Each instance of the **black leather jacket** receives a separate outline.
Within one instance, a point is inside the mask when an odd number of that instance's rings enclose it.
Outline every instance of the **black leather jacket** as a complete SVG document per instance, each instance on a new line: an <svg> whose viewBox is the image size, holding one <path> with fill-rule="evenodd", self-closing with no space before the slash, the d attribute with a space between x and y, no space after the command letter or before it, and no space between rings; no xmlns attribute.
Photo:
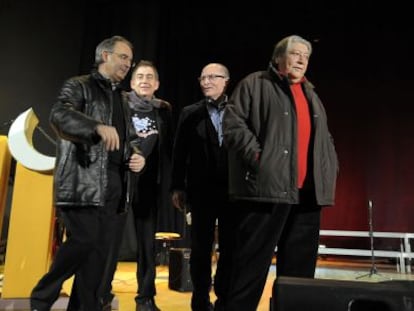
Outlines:
<svg viewBox="0 0 414 311"><path fill-rule="evenodd" d="M108 182L107 172L108 154L95 130L98 124L111 124L112 116L112 84L94 69L91 74L72 78L65 81L56 102L53 106L50 115L50 122L58 137L56 153L56 163L54 175L54 202L57 207L103 206L105 202L105 194ZM138 150L138 141L134 139L135 135L132 126L126 96L122 95L122 102L126 125L124 159L126 164L132 152ZM130 201L129 196L130 192L127 188L125 201L128 205ZM130 171L125 175L127 180L130 180Z"/></svg>

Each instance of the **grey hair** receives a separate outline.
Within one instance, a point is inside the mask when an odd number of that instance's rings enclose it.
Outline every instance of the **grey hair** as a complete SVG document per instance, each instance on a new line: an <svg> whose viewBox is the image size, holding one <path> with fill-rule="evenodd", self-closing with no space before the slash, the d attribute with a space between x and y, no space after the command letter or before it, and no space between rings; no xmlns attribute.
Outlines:
<svg viewBox="0 0 414 311"><path fill-rule="evenodd" d="M97 45L95 52L95 66L97 66L104 62L102 55L103 51L113 52L115 44L118 42L122 42L126 44L133 50L133 46L131 42L122 36L116 35L109 38L103 40L102 42Z"/></svg>
<svg viewBox="0 0 414 311"><path fill-rule="evenodd" d="M297 35L292 35L284 38L277 43L276 44L273 51L272 60L275 64L277 64L279 59L285 56L286 53L289 49L293 43L301 43L307 46L309 53L310 56L312 52L312 44L307 40Z"/></svg>

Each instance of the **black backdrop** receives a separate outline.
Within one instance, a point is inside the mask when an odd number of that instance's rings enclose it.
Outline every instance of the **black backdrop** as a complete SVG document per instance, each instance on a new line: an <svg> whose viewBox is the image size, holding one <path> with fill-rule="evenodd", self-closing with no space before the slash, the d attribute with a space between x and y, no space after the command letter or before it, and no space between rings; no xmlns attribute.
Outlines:
<svg viewBox="0 0 414 311"><path fill-rule="evenodd" d="M88 72L93 62L95 45L104 38L118 33L128 38L134 43L136 60L143 58L153 60L160 70L161 86L157 95L173 103L175 118L182 107L192 103L201 97L196 77L207 62L223 62L231 72L230 92L239 79L249 73L266 67L275 42L288 34L300 34L314 43L314 49L307 76L314 84L327 109L331 131L335 139L340 162L340 175L335 206L324 211L322 227L326 229L368 230L367 203L371 199L374 204L374 230L414 232L414 170L411 164L414 157L414 127L412 117L414 110L413 74L414 66L413 29L408 9L396 1L380 4L376 1L308 1L302 0L265 4L259 1L244 5L239 2L153 1L66 0L56 1L0 0L0 120L1 124L14 118L29 107L33 107L40 120L40 126L53 136L47 122L49 109L63 80L69 76ZM37 132L33 142L40 151L54 155L53 145ZM3 125L0 134L7 134L8 126Z"/></svg>

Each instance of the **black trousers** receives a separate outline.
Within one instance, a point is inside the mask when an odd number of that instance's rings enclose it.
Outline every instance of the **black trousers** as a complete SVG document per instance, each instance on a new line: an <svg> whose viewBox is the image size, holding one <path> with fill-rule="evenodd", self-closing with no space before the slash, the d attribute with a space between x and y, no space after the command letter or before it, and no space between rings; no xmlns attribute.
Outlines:
<svg viewBox="0 0 414 311"><path fill-rule="evenodd" d="M99 303L100 307L111 304L114 296L112 292L112 282L117 266L121 240L123 231L126 221L126 213L124 214L118 214L111 217L110 225L106 225L106 232L109 236L107 240L108 245L105 263L103 267L103 271L100 277L101 279L98 290ZM83 289L82 282L82 273L78 272L75 276L69 301L67 311L76 311L83 310L81 306L81 298Z"/></svg>
<svg viewBox="0 0 414 311"><path fill-rule="evenodd" d="M217 200L208 200L193 202L191 205L191 213L192 219L191 228L191 244L190 271L193 287L193 291L191 301L192 310L206 310L210 303L210 299L209 294L212 287L212 254L215 237L216 227L218 232L219 256L216 273L214 277L214 289L217 296L221 296L223 292L219 286L217 280L221 279L221 272L223 268L226 269L224 263L227 257L226 253L228 236L226 231L230 227L226 224L229 210L229 201L223 198L221 199L214 195L211 196Z"/></svg>
<svg viewBox="0 0 414 311"><path fill-rule="evenodd" d="M103 284L107 284L106 279L112 280L111 270L115 271L116 263L117 246L116 240L120 238L120 219L118 213L122 199L123 190L122 185L122 176L116 172L108 172L111 185L111 189L108 193L105 207L76 207L61 209L60 216L63 221L67 234L66 240L59 246L49 270L40 280L31 292L31 308L40 311L48 311L59 296L64 281L75 274L75 280L70 299L68 310L87 311L101 311L106 298Z"/></svg>
<svg viewBox="0 0 414 311"><path fill-rule="evenodd" d="M156 294L155 280L156 276L156 242L155 237L157 221L157 210L158 194L157 192L158 186L155 181L150 179L140 178L137 183L138 186L135 194L132 206L136 231L137 249L137 268L136 275L138 284L137 295L134 299L138 302L148 298L153 298Z"/></svg>
<svg viewBox="0 0 414 311"><path fill-rule="evenodd" d="M236 310L251 311L256 310L263 291L275 248L277 245L277 276L292 276L313 278L316 266L320 223L320 207L316 206L312 198L304 201L299 205L274 204L254 202L244 202L237 204L230 224L234 228L231 246L231 258L227 260L227 266L224 270L221 287L226 294L218 298L215 304L215 310L236 311Z"/></svg>

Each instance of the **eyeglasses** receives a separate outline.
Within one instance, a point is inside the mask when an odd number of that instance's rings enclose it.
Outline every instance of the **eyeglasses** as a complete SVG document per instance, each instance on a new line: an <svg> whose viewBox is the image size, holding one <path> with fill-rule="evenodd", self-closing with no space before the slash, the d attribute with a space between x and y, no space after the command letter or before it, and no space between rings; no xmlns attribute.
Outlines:
<svg viewBox="0 0 414 311"><path fill-rule="evenodd" d="M310 56L310 54L305 52L306 53L295 50L291 50L293 51L288 51L288 54L294 57L294 58L298 58L302 57L304 59L308 61Z"/></svg>
<svg viewBox="0 0 414 311"><path fill-rule="evenodd" d="M214 81L218 79L218 78L222 78L224 79L227 77L223 75L214 74L210 74L208 75L204 75L199 77L198 80L199 82L203 82L205 80L210 81Z"/></svg>
<svg viewBox="0 0 414 311"><path fill-rule="evenodd" d="M136 64L135 63L132 58L131 59L128 55L121 53L119 53L111 51L107 51L108 53L116 55L117 57L124 61L130 62L128 63L132 66L130 67L135 67Z"/></svg>

